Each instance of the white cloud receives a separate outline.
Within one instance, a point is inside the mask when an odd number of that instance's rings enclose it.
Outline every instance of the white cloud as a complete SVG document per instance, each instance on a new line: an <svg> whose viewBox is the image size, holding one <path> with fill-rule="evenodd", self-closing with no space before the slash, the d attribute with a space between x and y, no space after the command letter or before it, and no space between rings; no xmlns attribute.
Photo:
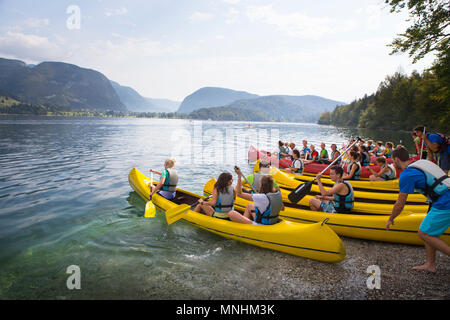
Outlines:
<svg viewBox="0 0 450 320"><path fill-rule="evenodd" d="M23 23L27 26L33 28L38 28L44 26L48 26L50 23L49 19L45 19L31 18L29 19L28 19Z"/></svg>
<svg viewBox="0 0 450 320"><path fill-rule="evenodd" d="M351 21L337 21L334 19L326 17L312 17L299 12L293 13L283 14L276 12L270 4L269 6L252 6L247 8L247 15L251 22L255 22L259 21L267 24L276 26L279 30L289 36L298 38L309 39L317 39L323 36L351 30L355 27L355 23Z"/></svg>
<svg viewBox="0 0 450 320"><path fill-rule="evenodd" d="M115 9L106 9L104 14L108 17L115 16L126 15L128 13L128 9L125 7L121 7L123 8Z"/></svg>
<svg viewBox="0 0 450 320"><path fill-rule="evenodd" d="M239 3L241 1L239 0L221 0L226 3L235 5Z"/></svg>
<svg viewBox="0 0 450 320"><path fill-rule="evenodd" d="M226 24L232 24L236 22L238 18L239 14L239 11L234 8L230 8L228 12L225 16L226 16L226 21L225 19Z"/></svg>
<svg viewBox="0 0 450 320"><path fill-rule="evenodd" d="M5 54L9 56L13 56L19 59L37 61L63 59L63 49L58 45L52 42L47 38L31 34L27 34L9 31L2 36L0 36L0 54Z"/></svg>
<svg viewBox="0 0 450 320"><path fill-rule="evenodd" d="M211 20L213 18L213 14L209 13L201 12L194 12L189 18L190 21L193 22L202 22Z"/></svg>

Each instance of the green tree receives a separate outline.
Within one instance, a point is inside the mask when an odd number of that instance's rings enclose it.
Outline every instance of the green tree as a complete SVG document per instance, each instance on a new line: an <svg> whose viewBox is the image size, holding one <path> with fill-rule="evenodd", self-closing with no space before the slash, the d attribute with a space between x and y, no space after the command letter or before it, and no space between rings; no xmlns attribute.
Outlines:
<svg viewBox="0 0 450 320"><path fill-rule="evenodd" d="M412 21L412 24L405 32L398 35L399 37L395 38L390 45L393 49L391 54L402 52L408 52L414 63L421 59L427 54L431 52L445 52L449 47L449 39L450 35L449 31L450 23L450 4L448 0L385 0L385 3L391 6L391 12L399 12L403 10L407 7L410 17L407 21Z"/></svg>

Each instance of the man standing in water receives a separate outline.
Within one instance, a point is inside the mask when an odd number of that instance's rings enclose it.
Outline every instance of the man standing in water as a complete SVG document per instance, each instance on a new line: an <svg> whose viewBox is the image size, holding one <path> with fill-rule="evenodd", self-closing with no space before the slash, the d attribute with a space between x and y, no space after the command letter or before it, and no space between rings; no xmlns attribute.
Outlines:
<svg viewBox="0 0 450 320"><path fill-rule="evenodd" d="M426 260L425 264L413 267L414 270L426 270L430 272L436 272L436 263L435 259L436 249L450 256L450 246L444 241L439 238L446 230L450 225L450 177L441 169L432 162L425 160L420 160L410 164L408 151L403 147L399 147L392 152L392 156L395 166L403 171L400 176L399 183L399 195L392 212L386 224L386 229L389 229L390 225L394 225L394 220L402 211L407 200L408 194L413 193L415 189L426 196L431 202L431 206L429 211L419 227L418 235L425 242L426 256Z"/></svg>

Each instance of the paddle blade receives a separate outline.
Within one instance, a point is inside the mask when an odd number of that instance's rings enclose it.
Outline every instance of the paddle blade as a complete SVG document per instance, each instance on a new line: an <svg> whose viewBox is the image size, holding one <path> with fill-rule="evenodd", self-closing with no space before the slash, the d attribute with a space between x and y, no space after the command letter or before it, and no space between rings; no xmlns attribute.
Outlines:
<svg viewBox="0 0 450 320"><path fill-rule="evenodd" d="M288 195L288 199L291 200L289 201L295 204L297 203L307 195L308 195L311 190L312 185L314 181L309 181L309 182L299 185L297 188Z"/></svg>
<svg viewBox="0 0 450 320"><path fill-rule="evenodd" d="M191 209L191 206L184 204L182 205L177 205L179 206L173 208L166 211L166 220L168 225L170 225L175 222L182 218L184 218L183 217L187 211Z"/></svg>
<svg viewBox="0 0 450 320"><path fill-rule="evenodd" d="M147 202L145 208L145 212L144 217L147 218L154 218L156 215L156 208L152 201L151 200Z"/></svg>

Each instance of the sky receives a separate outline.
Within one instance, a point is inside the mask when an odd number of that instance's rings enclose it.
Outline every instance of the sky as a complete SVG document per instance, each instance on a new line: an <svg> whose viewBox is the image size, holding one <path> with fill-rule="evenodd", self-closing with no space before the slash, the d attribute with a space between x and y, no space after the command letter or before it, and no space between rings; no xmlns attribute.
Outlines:
<svg viewBox="0 0 450 320"><path fill-rule="evenodd" d="M145 97L171 99L179 102L198 89L208 86L229 88L261 95L316 95L335 100L347 102L375 92L385 77L400 70L408 74L415 70L421 71L432 64L434 57L428 56L414 65L408 54L389 55L391 50L387 45L400 33L407 29L408 12L392 13L382 0L275 0L89 0L60 0L20 1L0 0L0 57L21 60L32 65L45 61L60 61L99 71L111 80L133 88Z"/></svg>

